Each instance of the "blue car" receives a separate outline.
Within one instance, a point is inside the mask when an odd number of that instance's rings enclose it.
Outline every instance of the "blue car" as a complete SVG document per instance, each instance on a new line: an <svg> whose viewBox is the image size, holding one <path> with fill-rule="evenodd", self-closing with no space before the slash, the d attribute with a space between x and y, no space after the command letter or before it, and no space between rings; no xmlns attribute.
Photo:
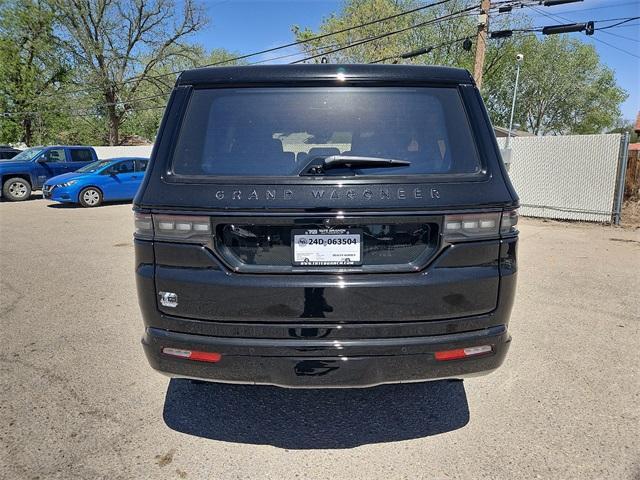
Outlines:
<svg viewBox="0 0 640 480"><path fill-rule="evenodd" d="M56 176L46 181L43 187L43 197L55 201L65 203L78 203L84 207L96 207L107 201L120 201L133 199L142 181L149 159L132 157L123 157L96 161L74 172Z"/></svg>

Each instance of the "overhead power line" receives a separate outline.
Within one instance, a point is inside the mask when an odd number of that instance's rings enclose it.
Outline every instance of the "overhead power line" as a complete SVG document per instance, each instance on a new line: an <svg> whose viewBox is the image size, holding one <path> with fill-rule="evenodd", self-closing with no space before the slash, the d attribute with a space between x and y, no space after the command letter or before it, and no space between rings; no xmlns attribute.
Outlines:
<svg viewBox="0 0 640 480"><path fill-rule="evenodd" d="M607 2L607 5L585 8L580 7L576 9L572 10L563 10L563 14L583 13L587 11L600 10L605 9L610 10L614 8L622 7L632 5L637 5L637 1L630 1L632 2L615 3L611 2ZM531 2L527 5L523 5L523 9L525 7L537 6L540 3L536 1L537 2Z"/></svg>
<svg viewBox="0 0 640 480"><path fill-rule="evenodd" d="M434 50L462 42L468 39L472 34L466 36L458 38L457 39L442 43L434 46L424 47L417 49L404 53L386 57L370 62L370 64L374 64L383 63L390 60L403 59L413 58L430 53Z"/></svg>
<svg viewBox="0 0 640 480"><path fill-rule="evenodd" d="M243 60L251 57L270 53L275 51L300 45L332 36L351 31L387 21L441 5L453 1L451 0L438 0L438 1L417 7L385 17L362 23L351 27L347 27L339 30L322 34L270 48L234 57L225 60L197 66L193 68L203 68L221 65L231 62ZM69 95L101 90L99 87L90 87L67 92L57 92L40 96L44 98L52 96L57 96L58 94ZM154 76L146 77L145 80L164 78L168 76L180 74L183 70L177 70ZM126 84L141 80L141 75L136 75L120 82L122 84Z"/></svg>
<svg viewBox="0 0 640 480"><path fill-rule="evenodd" d="M635 17L631 17L619 22L612 25L607 26L598 28L598 30L604 30L616 27L629 22L640 19L640 15Z"/></svg>
<svg viewBox="0 0 640 480"><path fill-rule="evenodd" d="M469 15L471 11L477 10L477 6L473 6L406 27L392 31L359 39L344 45L337 43L316 47L315 49L322 52L291 62L295 64L325 56L417 28L435 24ZM212 66L274 51L353 30L368 25L379 23L427 8L446 3L452 0L442 0L440 1L383 18L333 32L312 37L304 40L217 62L205 66ZM142 101L165 97L171 92L164 92L159 94L135 98L129 100L104 103L89 109L71 111L70 114L80 116L98 116L97 108L118 105L128 105ZM427 47L403 54L377 60L371 63L379 63L396 58L409 58L428 53L432 50L466 40L469 36L431 47ZM490 33L492 38L508 37L514 33L537 32L543 32L545 28L555 29L568 26L566 25L546 27L536 27L528 29L504 30ZM620 18L599 20L595 22L604 22L619 21L615 24L595 29L602 30L620 27L640 17L626 17ZM251 63L249 65L262 63L304 54L306 52L296 52ZM43 112L8 112L0 113L3 116L28 115L36 115ZM524 2L505 1L496 3L492 8L509 3L513 5L530 6ZM164 108L164 104L145 108L128 108L132 111L139 111L160 108ZM147 78L159 78L182 72L176 71L158 76ZM542 12L531 5L531 8L552 19L552 16ZM74 93L87 92L86 88ZM569 24L577 29L576 25L583 24ZM75 92L63 92L67 95Z"/></svg>
<svg viewBox="0 0 640 480"><path fill-rule="evenodd" d="M345 45L335 44L322 46L316 48L321 49L332 48L332 50L317 54L292 62L297 63L317 58L371 42L409 30L435 24L463 16L470 11L476 9L476 7L469 7L464 9L404 28L372 36L361 38ZM171 92L162 92L164 93L114 102L103 103L96 105L92 108L73 111L69 111L70 114L78 116L97 116L99 108L117 105L128 105L141 101L154 99L168 96ZM28 115L36 115L43 112L5 112L1 115L7 116ZM254 64L262 63L266 61L271 61L280 58L284 58L296 55L301 55L305 52L297 52L272 59L255 62ZM143 108L129 108L130 111L136 111L143 110ZM152 108L162 108L160 106Z"/></svg>
<svg viewBox="0 0 640 480"><path fill-rule="evenodd" d="M631 23L629 24L621 25L614 28L621 28L636 27L640 26L640 23L635 23L631 24ZM611 32L606 32L609 33Z"/></svg>
<svg viewBox="0 0 640 480"><path fill-rule="evenodd" d="M338 44L331 46L320 46L315 48L319 53L315 54L311 57L304 58L292 63L298 63L315 58L322 58L335 52L340 51L356 46L380 39L380 35L376 35L360 39L354 40L353 43L344 45ZM460 11L430 20L424 23L435 24L460 18L475 15L475 13L466 12ZM296 53L254 63L262 63L270 60L274 60L287 57L304 54L303 52ZM425 26L423 22L406 28L411 29L418 28ZM336 47L340 47L332 51L326 51L327 48L334 48ZM387 32L391 34L399 33L401 32L396 31L394 32ZM470 35L461 39L463 41L472 35ZM384 34L383 38L390 35ZM473 10L475 7L469 7ZM454 43L458 41L457 39Z"/></svg>
<svg viewBox="0 0 640 480"><path fill-rule="evenodd" d="M634 53L612 44L601 39L600 38L592 37L594 41L601 43L621 52L636 58L640 58L640 56ZM543 11L533 6L530 6L531 9L540 14L554 20L558 20L571 21L570 19L561 15L557 14L550 14ZM631 22L635 18L630 17L628 18L624 18L600 20L595 23L601 22L616 21L622 21L622 20ZM605 30L603 33L616 36L610 32L606 31L606 28L599 28L596 30ZM628 23L624 24L621 24L613 28L622 28L630 24ZM636 20L638 17L635 17Z"/></svg>
<svg viewBox="0 0 640 480"><path fill-rule="evenodd" d="M364 44L411 30L417 28L437 23L460 16L464 13L477 9L477 7L473 6L433 19L422 22L406 27L367 38L336 49L321 53L315 54L290 63L292 64L296 64L335 53Z"/></svg>
<svg viewBox="0 0 640 480"><path fill-rule="evenodd" d="M563 5L567 4L580 2L584 0L546 0L542 2L544 6L552 6Z"/></svg>
<svg viewBox="0 0 640 480"><path fill-rule="evenodd" d="M491 32L491 38L502 38L512 36L513 33L520 32L534 32L541 33L545 35L550 35L563 33L580 32L584 32L588 35L593 35L595 31L598 31L614 27L627 22L638 19L639 17L630 17L623 19L610 19L590 21L556 25L517 29L508 29L495 31ZM597 23L613 21L616 20L625 20L614 25L606 27L595 27L596 22ZM569 20L565 18L558 16L559 19Z"/></svg>
<svg viewBox="0 0 640 480"><path fill-rule="evenodd" d="M434 2L381 18L362 23L357 25L322 34L270 48L257 51L242 55L211 63L197 66L192 68L203 68L222 65L232 62L246 59L255 56L262 55L283 49L292 47L315 41L332 36L362 28L387 21L448 3L453 0L440 0ZM72 95L100 90L100 87L86 87L84 88L61 92L57 92L41 95L40 98L47 98L65 95ZM183 70L175 70L167 73L144 77L145 81L155 80L182 73ZM141 80L140 75L135 75L119 83L126 84ZM509 0L501 3L508 3L520 6L525 6L525 1ZM275 58L285 58L289 56L293 56L296 54L291 54ZM262 61L255 63L265 63ZM265 61L272 61L272 59Z"/></svg>

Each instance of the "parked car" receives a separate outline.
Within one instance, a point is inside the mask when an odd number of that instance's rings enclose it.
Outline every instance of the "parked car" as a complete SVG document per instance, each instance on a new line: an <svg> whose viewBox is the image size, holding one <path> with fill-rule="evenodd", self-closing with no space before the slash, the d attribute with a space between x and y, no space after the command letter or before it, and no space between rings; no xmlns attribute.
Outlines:
<svg viewBox="0 0 640 480"><path fill-rule="evenodd" d="M92 163L74 172L61 175L52 178L45 182L43 189L43 197L62 203L78 203L84 207L95 207L100 205L105 201L113 201L132 200L141 184L149 159L133 157L122 157L108 160L100 160Z"/></svg>
<svg viewBox="0 0 640 480"><path fill-rule="evenodd" d="M302 387L347 387L465 377L494 370L503 362L511 341L508 325L516 284L517 207L519 201L506 173L485 107L471 75L466 70L425 66L320 64L314 65L209 68L182 72L169 101L147 175L134 201L137 290L145 327L142 343L151 367L172 376L224 382Z"/></svg>
<svg viewBox="0 0 640 480"><path fill-rule="evenodd" d="M21 201L29 198L32 191L41 189L45 181L50 178L61 174L74 171L98 159L93 147L77 146L47 146L33 147L25 150L9 160L0 162L0 172L1 196L10 201Z"/></svg>
<svg viewBox="0 0 640 480"><path fill-rule="evenodd" d="M10 159L14 157L22 151L18 149L16 149L7 145L0 145L0 160L5 160Z"/></svg>

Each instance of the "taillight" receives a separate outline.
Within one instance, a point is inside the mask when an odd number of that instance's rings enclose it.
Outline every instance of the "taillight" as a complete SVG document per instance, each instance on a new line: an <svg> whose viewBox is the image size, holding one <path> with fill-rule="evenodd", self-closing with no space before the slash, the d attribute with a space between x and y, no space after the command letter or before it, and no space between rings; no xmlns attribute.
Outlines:
<svg viewBox="0 0 640 480"><path fill-rule="evenodd" d="M463 240L468 240L490 238L496 238L501 235L517 233L518 210L510 210L502 213L498 212L492 213L477 213L446 215L444 219L444 224L443 231L445 240L452 242Z"/></svg>
<svg viewBox="0 0 640 480"><path fill-rule="evenodd" d="M182 358L197 361L213 363L217 363L221 360L222 356L220 353L214 352L209 352L197 351L164 347L162 349L162 353L169 356Z"/></svg>
<svg viewBox="0 0 640 480"><path fill-rule="evenodd" d="M155 238L159 240L188 241L208 241L211 233L211 225L209 217L197 216L165 215L153 215Z"/></svg>
<svg viewBox="0 0 640 480"><path fill-rule="evenodd" d="M433 354L436 360L442 361L459 359L491 353L493 348L489 345L482 345L480 346L470 347L450 350L438 351Z"/></svg>
<svg viewBox="0 0 640 480"><path fill-rule="evenodd" d="M500 232L502 234L508 234L517 232L516 226L518 222L518 209L503 212L501 221Z"/></svg>
<svg viewBox="0 0 640 480"><path fill-rule="evenodd" d="M450 241L470 239L477 239L498 236L499 232L501 212L493 213L463 214L450 215L446 215L444 221L444 236L446 240Z"/></svg>
<svg viewBox="0 0 640 480"><path fill-rule="evenodd" d="M165 215L147 214L135 213L135 238L175 241L201 242L205 243L209 241L211 233L211 225L210 218L205 216Z"/></svg>
<svg viewBox="0 0 640 480"><path fill-rule="evenodd" d="M153 239L153 222L151 214L146 214L135 212L134 215L134 225L135 227L134 234L136 238L147 239Z"/></svg>

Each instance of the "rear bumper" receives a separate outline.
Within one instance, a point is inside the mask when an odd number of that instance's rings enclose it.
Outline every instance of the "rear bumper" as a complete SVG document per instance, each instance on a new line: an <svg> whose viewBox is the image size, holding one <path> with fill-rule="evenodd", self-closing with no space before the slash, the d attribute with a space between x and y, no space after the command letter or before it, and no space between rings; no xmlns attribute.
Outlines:
<svg viewBox="0 0 640 480"><path fill-rule="evenodd" d="M479 330L461 333L420 337L346 340L342 341L328 340L229 338L178 333L150 327L146 329L142 342L149 362L153 368L170 376L191 378L230 383L261 384L305 388L338 387L364 387L388 383L414 382L446 378L462 378L492 371L502 364L509 348L511 338L504 324ZM222 359L216 363L208 363L168 356L161 352L164 347L222 353ZM481 345L492 345L492 351L486 354L457 360L440 361L435 359L434 352Z"/></svg>
<svg viewBox="0 0 640 480"><path fill-rule="evenodd" d="M143 341L145 352L152 367L168 375L231 383L268 384L292 387L361 387L387 383L412 382L443 378L459 378L493 370L503 363L510 341L507 328L515 292L517 271L516 254L517 237L504 240L453 246L425 274L381 275L362 275L345 278L342 285L319 284L333 311L306 309L304 292L315 290L304 282L327 282L332 279L322 275L291 278L291 284L273 276L233 275L220 269L200 267L200 253L188 248L172 251L177 265L171 266L161 248L154 249L151 242L136 240L136 279L139 302L145 326ZM204 363L163 355L162 347L221 353L223 359L217 363ZM458 360L435 361L434 352L490 344L493 350L485 355ZM157 290L178 291L184 309L170 313L159 311ZM478 273L496 283L495 289L490 292L494 309L475 314L477 302L473 301L486 285ZM184 279L184 288L171 290Z"/></svg>

